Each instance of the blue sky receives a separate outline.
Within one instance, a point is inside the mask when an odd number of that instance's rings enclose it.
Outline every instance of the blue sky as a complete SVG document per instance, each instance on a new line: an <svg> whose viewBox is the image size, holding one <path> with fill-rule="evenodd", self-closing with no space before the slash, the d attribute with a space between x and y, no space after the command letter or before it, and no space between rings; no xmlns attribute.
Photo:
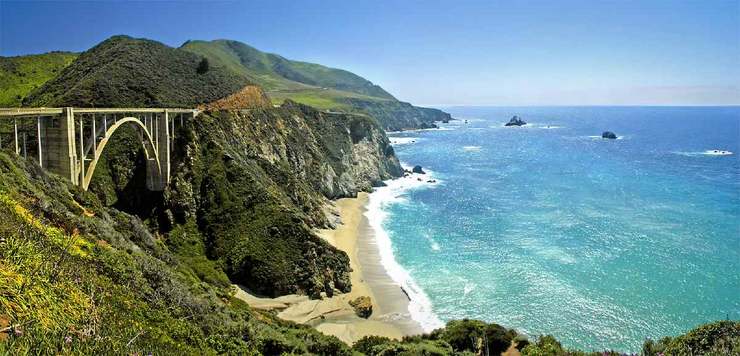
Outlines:
<svg viewBox="0 0 740 356"><path fill-rule="evenodd" d="M0 55L8 56L57 50L82 51L117 33L154 39L175 47L190 39L234 39L283 56L350 70L380 85L404 101L430 105L623 105L635 104L684 105L740 104L740 0L720 1L601 1L302 1L121 2L117 1L78 2L14 2L2 0L0 4Z"/></svg>

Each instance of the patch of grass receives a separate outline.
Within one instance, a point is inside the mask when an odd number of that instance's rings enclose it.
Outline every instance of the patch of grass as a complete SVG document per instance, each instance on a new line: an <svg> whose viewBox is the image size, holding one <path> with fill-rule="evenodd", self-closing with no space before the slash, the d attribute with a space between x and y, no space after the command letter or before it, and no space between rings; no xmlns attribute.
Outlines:
<svg viewBox="0 0 740 356"><path fill-rule="evenodd" d="M33 90L40 87L49 80L59 75L61 71L77 58L79 54L64 52L51 52L46 54L10 57L0 57L0 107L15 107L20 106L23 99Z"/></svg>

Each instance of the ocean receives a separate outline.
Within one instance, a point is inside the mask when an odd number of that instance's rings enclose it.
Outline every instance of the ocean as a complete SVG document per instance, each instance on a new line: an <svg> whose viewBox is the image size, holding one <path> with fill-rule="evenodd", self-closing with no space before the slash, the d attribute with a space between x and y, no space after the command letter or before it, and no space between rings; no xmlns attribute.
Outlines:
<svg viewBox="0 0 740 356"><path fill-rule="evenodd" d="M740 107L454 107L445 109L457 119L438 129L389 133L398 157L406 166L421 165L428 174L392 181L370 195L367 217L375 233L381 259L391 277L403 286L411 298L410 315L428 331L451 319L472 318L494 322L530 335L552 334L568 347L638 351L645 339L679 334L707 321L740 318ZM514 114L529 122L525 127L503 127ZM620 137L609 141L599 136L608 129Z"/></svg>

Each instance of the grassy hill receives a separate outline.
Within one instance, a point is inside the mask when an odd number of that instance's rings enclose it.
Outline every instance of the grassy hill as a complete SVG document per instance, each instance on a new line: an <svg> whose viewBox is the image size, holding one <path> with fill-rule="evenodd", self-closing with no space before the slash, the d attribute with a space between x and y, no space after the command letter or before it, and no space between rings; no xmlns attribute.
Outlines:
<svg viewBox="0 0 740 356"><path fill-rule="evenodd" d="M449 115L439 110L419 107L400 101L380 87L367 80L348 71L326 67L318 64L289 60L278 55L262 52L241 42L225 40L213 41L187 41L181 48L209 59L211 65L223 68L238 76L244 76L263 87L274 103L278 104L288 99L324 110L350 112L372 116L379 121L384 128L391 130L431 127L434 121L449 120Z"/></svg>
<svg viewBox="0 0 740 356"><path fill-rule="evenodd" d="M78 57L78 53L60 52L51 52L45 54L11 57L0 57L0 107L15 107L20 106L23 99L32 91L41 86L49 80L55 77L66 67Z"/></svg>
<svg viewBox="0 0 740 356"><path fill-rule="evenodd" d="M241 42L228 40L216 40L211 42L203 41L187 41L181 48L208 58L226 67L234 73L245 74L262 86L270 93L334 89L338 91L335 95L347 95L358 94L362 96L384 99L395 100L393 96L378 86L367 80L350 72L344 70L326 67L318 64L289 60L275 54L262 52Z"/></svg>
<svg viewBox="0 0 740 356"><path fill-rule="evenodd" d="M158 42L144 39L136 39L126 36L114 36L83 53L71 64L62 70L60 74L29 94L23 101L23 105L36 106L57 106L108 107L127 106L170 107L187 107L214 101L227 96L251 83L246 77L233 74L220 67L200 64L204 58L190 52L168 47Z"/></svg>

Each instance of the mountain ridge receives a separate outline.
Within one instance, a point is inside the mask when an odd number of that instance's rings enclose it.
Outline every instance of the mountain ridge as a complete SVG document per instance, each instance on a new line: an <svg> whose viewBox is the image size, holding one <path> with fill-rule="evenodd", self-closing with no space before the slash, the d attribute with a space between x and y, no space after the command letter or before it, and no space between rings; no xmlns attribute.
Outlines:
<svg viewBox="0 0 740 356"><path fill-rule="evenodd" d="M219 40L209 41L191 40L184 43L180 48L200 55L209 59L209 63L226 68L233 73L249 78L263 87L276 104L288 99L325 110L348 112L370 115L380 122L384 129L392 131L434 127L434 122L450 120L450 115L438 109L417 107L397 99L379 86L374 84L368 80L346 70L327 67L319 64L290 60L279 55L263 52L244 43L232 40Z"/></svg>

